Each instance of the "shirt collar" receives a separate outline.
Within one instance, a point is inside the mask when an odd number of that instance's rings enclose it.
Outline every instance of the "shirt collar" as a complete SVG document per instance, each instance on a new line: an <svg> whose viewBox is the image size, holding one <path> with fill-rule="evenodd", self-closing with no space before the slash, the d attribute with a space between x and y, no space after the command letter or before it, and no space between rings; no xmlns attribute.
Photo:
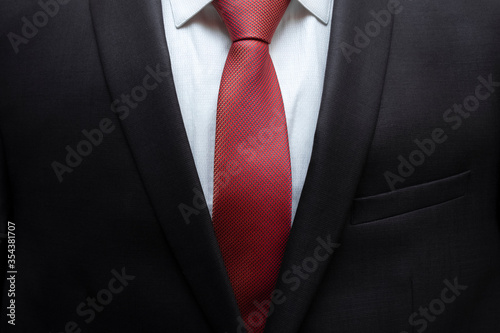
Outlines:
<svg viewBox="0 0 500 333"><path fill-rule="evenodd" d="M325 25L329 23L331 16L333 1L335 0L298 0L307 10Z"/></svg>
<svg viewBox="0 0 500 333"><path fill-rule="evenodd" d="M207 5L213 1L211 0L170 0L175 25L178 29L181 27L199 12ZM333 0L298 0L298 2L320 21L325 24L329 24Z"/></svg>

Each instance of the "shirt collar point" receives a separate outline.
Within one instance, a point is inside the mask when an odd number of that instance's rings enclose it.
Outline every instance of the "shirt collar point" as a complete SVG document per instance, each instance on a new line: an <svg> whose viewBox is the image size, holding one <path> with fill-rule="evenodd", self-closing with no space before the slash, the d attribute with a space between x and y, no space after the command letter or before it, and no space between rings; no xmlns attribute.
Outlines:
<svg viewBox="0 0 500 333"><path fill-rule="evenodd" d="M298 0L303 6L321 22L326 25L330 22L331 17L332 5L334 0Z"/></svg>
<svg viewBox="0 0 500 333"><path fill-rule="evenodd" d="M174 23L176 28L178 29L182 28L182 26L191 18L181 19L177 19L174 14Z"/></svg>
<svg viewBox="0 0 500 333"><path fill-rule="evenodd" d="M203 8L213 1L211 0L193 0L184 2L175 0L170 0L173 18L175 26L178 29L184 25L203 9Z"/></svg>

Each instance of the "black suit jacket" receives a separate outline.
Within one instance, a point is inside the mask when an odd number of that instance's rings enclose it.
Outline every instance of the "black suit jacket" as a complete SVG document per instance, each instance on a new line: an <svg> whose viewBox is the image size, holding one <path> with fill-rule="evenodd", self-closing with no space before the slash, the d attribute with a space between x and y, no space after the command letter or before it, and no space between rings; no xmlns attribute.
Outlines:
<svg viewBox="0 0 500 333"><path fill-rule="evenodd" d="M336 0L322 103L307 177L287 248L266 332L303 333L328 332L500 332L500 237L499 228L500 82L500 2L496 0L401 0L388 21L377 13L389 7L386 0ZM242 332L238 312L212 228L210 216L201 198L201 189L176 98L164 32L160 0L61 0L41 14L41 4L34 0L3 0L0 4L0 232L7 232L7 220L15 223L15 297L11 297L11 280L3 284L0 332ZM11 301L15 299L15 326L8 323ZM1 256L5 264L8 253L4 238ZM139 102L122 100L122 94L135 96ZM26 21L40 26L31 30Z"/></svg>

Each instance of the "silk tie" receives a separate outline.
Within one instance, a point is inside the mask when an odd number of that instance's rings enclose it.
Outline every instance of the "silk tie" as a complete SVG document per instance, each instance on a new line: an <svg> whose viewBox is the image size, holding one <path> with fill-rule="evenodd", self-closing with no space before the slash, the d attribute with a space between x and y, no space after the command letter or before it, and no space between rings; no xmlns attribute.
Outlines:
<svg viewBox="0 0 500 333"><path fill-rule="evenodd" d="M292 191L290 159L286 121L282 97L276 73L269 52L269 44L290 0L215 0L213 4L227 27L232 43L223 72L219 93L217 111L214 174L213 224L216 236L241 315L240 323L244 322L249 332L259 333L264 331L265 321L271 307L271 295L276 283L283 254L291 226L291 213Z"/></svg>

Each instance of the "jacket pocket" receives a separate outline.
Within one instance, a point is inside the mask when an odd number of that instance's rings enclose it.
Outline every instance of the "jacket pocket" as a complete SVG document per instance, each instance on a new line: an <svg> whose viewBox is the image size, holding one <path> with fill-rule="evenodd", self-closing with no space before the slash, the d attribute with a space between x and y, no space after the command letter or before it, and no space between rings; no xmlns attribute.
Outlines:
<svg viewBox="0 0 500 333"><path fill-rule="evenodd" d="M363 197L354 199L351 223L353 225L371 222L400 215L446 202L464 196L467 191L468 181L470 177L471 171L466 172L442 179L389 192L367 197Z"/></svg>

